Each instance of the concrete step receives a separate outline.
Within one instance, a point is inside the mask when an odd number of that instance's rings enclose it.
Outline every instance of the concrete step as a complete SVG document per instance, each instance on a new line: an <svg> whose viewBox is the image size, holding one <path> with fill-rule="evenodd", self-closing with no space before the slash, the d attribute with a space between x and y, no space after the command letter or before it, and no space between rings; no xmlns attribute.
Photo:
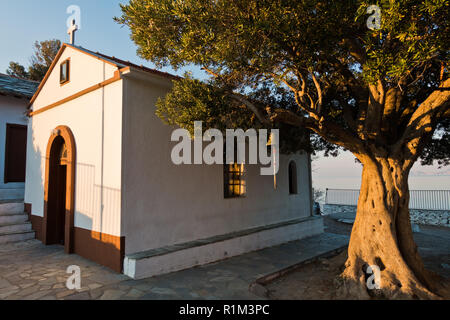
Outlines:
<svg viewBox="0 0 450 320"><path fill-rule="evenodd" d="M9 214L13 214L24 213L24 203L22 202L8 202L4 203L0 203L0 216Z"/></svg>
<svg viewBox="0 0 450 320"><path fill-rule="evenodd" d="M135 279L140 279L174 272L197 266L206 264L250 252L304 238L320 234L323 232L323 218L315 216L302 218L263 226L198 240L168 246L149 250L132 254L126 255L124 261L124 274Z"/></svg>
<svg viewBox="0 0 450 320"><path fill-rule="evenodd" d="M27 232L32 231L32 226L30 222L25 222L27 223L20 223L6 224L0 225L0 234L8 233Z"/></svg>
<svg viewBox="0 0 450 320"><path fill-rule="evenodd" d="M23 199L24 197L24 188L16 188L14 189L0 189L0 200L4 200Z"/></svg>
<svg viewBox="0 0 450 320"><path fill-rule="evenodd" d="M35 232L33 231L29 231L27 232L20 232L4 233L0 233L0 244L4 244L8 243L19 242L29 240L31 240L35 238Z"/></svg>
<svg viewBox="0 0 450 320"><path fill-rule="evenodd" d="M28 215L22 212L23 213L17 213L1 214L0 217L0 226L5 225L13 224L24 223L28 221Z"/></svg>

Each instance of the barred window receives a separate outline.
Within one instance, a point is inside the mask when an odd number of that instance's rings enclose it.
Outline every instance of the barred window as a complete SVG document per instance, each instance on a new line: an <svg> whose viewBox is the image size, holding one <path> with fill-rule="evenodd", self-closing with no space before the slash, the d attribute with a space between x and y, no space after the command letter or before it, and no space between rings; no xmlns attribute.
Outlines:
<svg viewBox="0 0 450 320"><path fill-rule="evenodd" d="M224 164L224 194L225 198L229 198L240 197L245 196L246 192L245 169L244 164L239 164L235 163L233 164Z"/></svg>

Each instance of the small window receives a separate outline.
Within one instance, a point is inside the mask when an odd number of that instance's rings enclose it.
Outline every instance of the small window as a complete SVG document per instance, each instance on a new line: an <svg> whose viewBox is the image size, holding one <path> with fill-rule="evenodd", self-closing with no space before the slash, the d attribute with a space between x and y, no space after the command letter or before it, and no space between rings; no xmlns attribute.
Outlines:
<svg viewBox="0 0 450 320"><path fill-rule="evenodd" d="M224 198L232 198L241 197L245 196L246 192L245 169L245 164L237 164L237 147L235 144L234 160L234 164L226 164L226 145L224 145L224 166L223 164L224 172Z"/></svg>
<svg viewBox="0 0 450 320"><path fill-rule="evenodd" d="M292 194L298 194L297 175L297 170L295 161L291 161L289 164L289 193Z"/></svg>
<svg viewBox="0 0 450 320"><path fill-rule="evenodd" d="M70 61L69 59L61 63L60 68L60 84L64 84L70 81Z"/></svg>
<svg viewBox="0 0 450 320"><path fill-rule="evenodd" d="M238 164L224 164L224 178L225 184L224 189L225 195L224 193L225 198L232 198L245 196L246 190L246 182L244 177L245 171L244 164Z"/></svg>

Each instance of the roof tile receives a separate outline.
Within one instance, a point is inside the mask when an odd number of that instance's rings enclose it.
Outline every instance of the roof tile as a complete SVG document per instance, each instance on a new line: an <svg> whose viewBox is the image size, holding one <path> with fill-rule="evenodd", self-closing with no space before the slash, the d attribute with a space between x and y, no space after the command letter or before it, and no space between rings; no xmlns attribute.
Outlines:
<svg viewBox="0 0 450 320"><path fill-rule="evenodd" d="M13 76L2 74L0 72L0 94L30 99L34 93L37 89L39 82L28 80L23 79Z"/></svg>

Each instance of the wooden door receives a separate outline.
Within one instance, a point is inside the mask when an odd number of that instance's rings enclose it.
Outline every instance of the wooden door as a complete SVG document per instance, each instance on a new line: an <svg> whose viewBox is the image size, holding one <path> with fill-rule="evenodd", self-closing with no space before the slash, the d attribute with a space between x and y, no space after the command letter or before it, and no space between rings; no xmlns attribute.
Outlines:
<svg viewBox="0 0 450 320"><path fill-rule="evenodd" d="M66 195L67 173L67 151L63 138L58 138L53 142L52 151L50 155L49 181L47 210L47 222L48 240L47 244L60 244L64 245L65 239L66 211Z"/></svg>
<svg viewBox="0 0 450 320"><path fill-rule="evenodd" d="M55 199L56 203L55 207L56 211L55 213L56 217L56 243L59 244L64 245L65 237L65 227L66 205L66 192L67 170L67 165L58 165L56 170L57 170L56 176L57 182L57 186L55 192L56 192Z"/></svg>
<svg viewBox="0 0 450 320"><path fill-rule="evenodd" d="M25 182L26 158L27 132L27 126L23 125L13 124L7 124L6 129L5 159L5 163L4 182L6 183L21 182Z"/></svg>

